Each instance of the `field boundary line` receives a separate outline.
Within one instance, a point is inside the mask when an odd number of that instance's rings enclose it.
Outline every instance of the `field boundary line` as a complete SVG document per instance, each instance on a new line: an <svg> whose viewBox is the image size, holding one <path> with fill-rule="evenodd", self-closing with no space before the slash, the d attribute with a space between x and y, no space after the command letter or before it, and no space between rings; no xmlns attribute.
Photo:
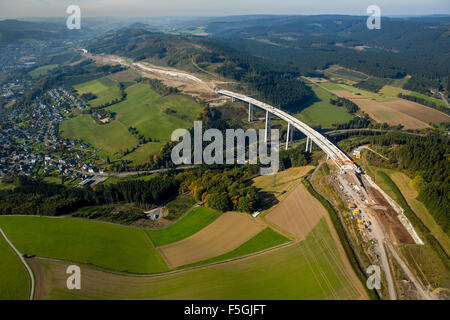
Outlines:
<svg viewBox="0 0 450 320"><path fill-rule="evenodd" d="M35 287L35 283L34 274L32 270L25 260L22 255L18 250L7 237L6 235L0 227L0 233L3 237L7 243L13 250L19 258L25 267L30 277L31 284L29 300L33 300L34 296Z"/></svg>
<svg viewBox="0 0 450 320"><path fill-rule="evenodd" d="M167 272L148 274L140 274L124 272L108 269L103 268L92 264L82 263L74 261L58 259L54 258L42 257L35 256L33 259L67 263L76 263L83 266L83 265L102 272L119 275L133 277L161 277L174 274L183 273L196 270L205 269L212 267L216 265L223 264L235 261L241 260L255 256L264 254L287 247L297 244L293 241L289 241L273 247L265 249L245 255L221 261L213 262L209 264L202 265L188 268L176 269Z"/></svg>

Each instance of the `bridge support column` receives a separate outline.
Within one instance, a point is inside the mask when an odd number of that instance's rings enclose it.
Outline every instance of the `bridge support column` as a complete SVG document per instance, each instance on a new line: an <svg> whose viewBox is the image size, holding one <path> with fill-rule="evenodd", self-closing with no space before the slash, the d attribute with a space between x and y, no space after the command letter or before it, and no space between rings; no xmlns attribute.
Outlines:
<svg viewBox="0 0 450 320"><path fill-rule="evenodd" d="M312 139L310 139L310 146L309 144L310 149L309 152L312 153L312 149L313 143Z"/></svg>
<svg viewBox="0 0 450 320"><path fill-rule="evenodd" d="M293 137L293 129L290 123L288 122L287 136L286 143L286 150L288 150L290 146L291 148Z"/></svg>
<svg viewBox="0 0 450 320"><path fill-rule="evenodd" d="M270 140L271 136L270 138L271 119L271 115L268 110L267 112L266 110L266 116L265 133L265 142L271 141Z"/></svg>
<svg viewBox="0 0 450 320"><path fill-rule="evenodd" d="M307 136L306 145L305 152L308 152L308 148L310 140L309 136Z"/></svg>
<svg viewBox="0 0 450 320"><path fill-rule="evenodd" d="M235 102L235 98L233 96L232 98L232 102Z"/></svg>
<svg viewBox="0 0 450 320"><path fill-rule="evenodd" d="M251 103L249 103L248 116L248 122L252 122L253 120L253 105L252 107Z"/></svg>

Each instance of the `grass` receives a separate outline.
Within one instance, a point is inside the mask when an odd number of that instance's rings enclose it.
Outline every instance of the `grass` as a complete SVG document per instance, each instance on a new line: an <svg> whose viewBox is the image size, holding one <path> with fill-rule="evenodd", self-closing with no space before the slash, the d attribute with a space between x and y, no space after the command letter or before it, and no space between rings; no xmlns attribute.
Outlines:
<svg viewBox="0 0 450 320"><path fill-rule="evenodd" d="M34 79L36 79L44 75L46 75L52 70L58 67L58 64L48 64L50 65L45 65L37 68L29 72L30 76Z"/></svg>
<svg viewBox="0 0 450 320"><path fill-rule="evenodd" d="M112 101L121 97L119 84L118 82L107 77L97 79L90 81L74 86L80 96L81 95L87 93L91 93L97 96L95 99L88 101L90 105L95 107Z"/></svg>
<svg viewBox="0 0 450 320"><path fill-rule="evenodd" d="M348 113L345 108L341 107L334 106L329 103L330 99L333 96L329 92L315 85L312 85L311 88L314 92L318 100L311 105L304 109L298 114L295 115L295 117L304 122L313 126L321 125L323 129L324 128L333 128L332 124L339 123L346 123L354 118Z"/></svg>
<svg viewBox="0 0 450 320"><path fill-rule="evenodd" d="M131 149L138 145L138 141L132 134L128 132L127 127L120 122L115 120L107 124L101 125L95 122L90 115L80 115L60 123L60 128L62 136L65 138L81 140L97 149L100 149L104 151L109 155L113 155L127 149Z"/></svg>
<svg viewBox="0 0 450 320"><path fill-rule="evenodd" d="M366 276L363 267L360 263L356 257L356 254L351 244L351 242L340 219L339 214L334 208L330 202L319 194L314 188L310 182L307 178L303 178L302 182L307 189L324 207L327 211L344 249L347 257L355 273L361 282L364 283L366 282ZM366 289L367 294L370 298L375 300L379 298L376 292L371 290Z"/></svg>
<svg viewBox="0 0 450 320"><path fill-rule="evenodd" d="M444 107L446 107L445 103L440 99L438 99L419 93L412 91L407 90L397 87L389 85L385 85L379 92L386 96L393 97L398 97L399 92L400 93L417 97L436 104L437 105Z"/></svg>
<svg viewBox="0 0 450 320"><path fill-rule="evenodd" d="M147 138L160 141L168 141L173 131L178 128L189 128L193 126L192 122L200 111L202 107L192 98L184 95L178 94L162 97L150 88L148 84L141 83L130 86L126 91L128 95L126 100L108 108L110 110L117 113L117 121L121 122L126 128L133 126L143 135ZM176 111L176 115L171 115L164 113L167 108Z"/></svg>
<svg viewBox="0 0 450 320"><path fill-rule="evenodd" d="M196 203L191 194L190 193L186 193L184 194L178 195L176 198L165 205L166 209L168 209L168 216L165 218L171 220L175 220L177 219L185 213Z"/></svg>
<svg viewBox="0 0 450 320"><path fill-rule="evenodd" d="M411 208L422 221L425 225L431 232L433 236L437 239L447 253L450 254L450 240L448 236L436 222L429 212L425 205L421 201L417 200L418 192L414 188L410 186L411 179L403 173L397 172L389 174L390 177L397 186Z"/></svg>
<svg viewBox="0 0 450 320"><path fill-rule="evenodd" d="M258 176L252 180L252 185L258 189L261 197L262 203L264 209L263 214L265 214L270 207L286 198L291 191L301 183L301 178L310 170L314 168L313 166L306 166L302 167L294 167L277 173L275 178L271 175Z"/></svg>
<svg viewBox="0 0 450 320"><path fill-rule="evenodd" d="M244 256L280 245L291 241L268 227L262 231L252 238L237 248L225 254L209 259L192 264L179 267L183 268L194 267L209 264Z"/></svg>
<svg viewBox="0 0 450 320"><path fill-rule="evenodd" d="M61 123L60 127L63 137L71 139L81 140L97 149L103 150L105 156L121 155L126 149L131 150L137 146L136 150L128 154L124 158L137 164L146 162L152 154L156 153L164 142L169 140L172 132L178 128L191 128L195 117L200 112L201 107L193 98L179 94L161 97L146 84L138 83L126 88L127 97L124 101L107 108L116 113L116 118L107 124L97 124L90 115L79 115ZM140 142L127 130L131 126L135 128L146 138L151 138L153 142L138 146ZM164 112L168 108L176 111L176 115L170 115Z"/></svg>
<svg viewBox="0 0 450 320"><path fill-rule="evenodd" d="M179 241L188 237L199 231L211 223L220 216L219 212L209 208L202 206L196 208L182 219L170 226L166 228L158 230L146 230L156 247Z"/></svg>
<svg viewBox="0 0 450 320"><path fill-rule="evenodd" d="M359 81L365 80L369 77L366 75L352 70L346 69L341 68L331 73L332 75L345 79L358 82Z"/></svg>
<svg viewBox="0 0 450 320"><path fill-rule="evenodd" d="M167 271L167 266L144 231L112 224L80 219L38 217L30 216L26 217L18 216L13 217L1 216L0 224L8 237L20 252L43 257L65 260L93 265L112 270L136 273L157 273Z"/></svg>
<svg viewBox="0 0 450 320"><path fill-rule="evenodd" d="M30 294L30 279L25 267L22 263L19 258L13 250L7 243L4 238L0 234L0 251L1 255L0 262L0 300L15 300L28 299Z"/></svg>
<svg viewBox="0 0 450 320"><path fill-rule="evenodd" d="M124 157L123 158L132 162L135 164L140 164L148 162L150 160L151 156L159 152L160 149L163 145L163 143L155 142L149 142L143 145L142 145L134 151L128 154Z"/></svg>
<svg viewBox="0 0 450 320"><path fill-rule="evenodd" d="M44 299L203 299L231 299L235 300L250 299L358 299L360 295L346 272L339 257L336 253L337 249L330 232L323 218L305 240L297 244L245 259L194 270L156 277L130 277L103 272L89 268L83 268L85 277L89 277L90 281L85 283L82 290L67 290L65 286L66 278L64 271L66 264L49 261L39 262L45 271L45 281L49 289L39 298Z"/></svg>

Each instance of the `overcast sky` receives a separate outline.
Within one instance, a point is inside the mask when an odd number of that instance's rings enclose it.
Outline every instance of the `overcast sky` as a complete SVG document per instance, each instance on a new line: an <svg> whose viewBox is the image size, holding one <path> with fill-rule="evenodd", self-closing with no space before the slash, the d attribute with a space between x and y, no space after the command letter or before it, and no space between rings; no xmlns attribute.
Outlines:
<svg viewBox="0 0 450 320"><path fill-rule="evenodd" d="M365 15L367 6L374 4L380 6L383 15L450 14L450 0L320 0L75 0L71 1L61 0L0 0L0 19L26 17L58 17L67 16L66 9L70 4L77 4L81 9L82 17L104 16L135 17L170 16L212 16L254 14L317 14L322 13L326 14L337 13Z"/></svg>

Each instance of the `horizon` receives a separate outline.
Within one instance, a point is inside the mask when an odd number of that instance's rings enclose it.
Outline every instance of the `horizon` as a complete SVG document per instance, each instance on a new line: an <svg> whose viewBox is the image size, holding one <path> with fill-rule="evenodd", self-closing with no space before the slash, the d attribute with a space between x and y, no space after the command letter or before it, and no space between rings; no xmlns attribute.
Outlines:
<svg viewBox="0 0 450 320"><path fill-rule="evenodd" d="M345 0L336 5L333 0L320 0L312 2L301 2L293 0L283 0L276 3L269 0L250 0L240 1L232 0L226 3L216 0L193 0L188 2L183 0L168 0L156 3L150 3L143 0L131 0L125 5L118 0L81 0L76 2L64 0L17 0L13 2L6 0L0 0L0 19L61 18L67 16L66 9L69 5L74 4L80 6L83 17L90 18L108 17L121 18L158 18L211 17L273 15L299 15L303 16L320 15L340 15L365 16L367 7L374 4L380 7L383 16L397 17L440 15L450 15L450 2L443 0L432 0L426 3L418 0L396 0L395 2L386 0L371 1Z"/></svg>

